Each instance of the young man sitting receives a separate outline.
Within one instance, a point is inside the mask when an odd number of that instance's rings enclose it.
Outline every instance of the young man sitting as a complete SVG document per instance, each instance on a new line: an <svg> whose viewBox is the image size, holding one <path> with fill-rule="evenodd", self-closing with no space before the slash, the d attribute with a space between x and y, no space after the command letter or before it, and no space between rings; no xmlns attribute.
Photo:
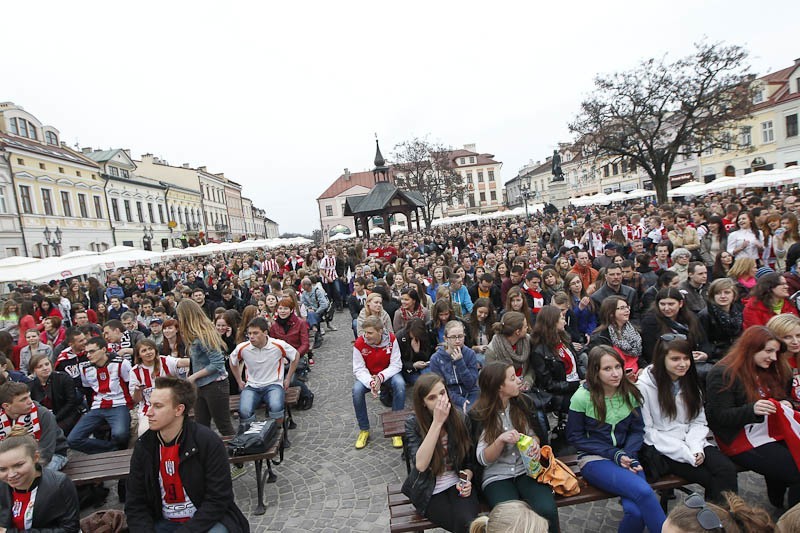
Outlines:
<svg viewBox="0 0 800 533"><path fill-rule="evenodd" d="M265 318L257 317L248 322L247 331L249 340L238 345L230 355L229 361L232 373L238 384L241 391L239 410L240 424L245 425L255 421L255 411L262 402L266 404L270 418L276 420L279 424L283 422L285 391L290 384L298 363L297 351L285 341L268 337L269 325ZM241 363L247 368L247 383L242 380ZM289 362L288 373L284 371L284 365Z"/></svg>
<svg viewBox="0 0 800 533"><path fill-rule="evenodd" d="M125 510L130 533L170 533L174 531L206 531L212 533L249 533L249 522L235 504L226 450L219 436L208 428L197 424L188 417L189 409L195 404L197 393L193 383L170 376L156 377L148 412L149 430L138 439L131 459L130 472L139 474L128 476Z"/></svg>
<svg viewBox="0 0 800 533"><path fill-rule="evenodd" d="M130 412L133 402L129 392L129 383L131 367L130 362L107 350L107 343L103 338L95 337L86 342L86 353L89 364L80 368L80 375L83 387L91 389L91 398L89 411L84 414L70 433L68 440L70 448L89 454L125 449L128 443L130 428ZM111 441L91 437L93 432L101 425L105 420L111 428Z"/></svg>
<svg viewBox="0 0 800 533"><path fill-rule="evenodd" d="M56 420L55 416L50 410L31 399L29 389L25 384L8 381L0 385L0 440L5 439L11 432L15 425L24 427L27 431L38 443L41 464L46 468L54 470L61 470L67 463L67 456L68 448L66 439Z"/></svg>
<svg viewBox="0 0 800 533"><path fill-rule="evenodd" d="M355 447L362 450L367 444L370 426L365 399L366 392L371 392L373 398L387 399L391 390L392 397L391 402L393 412L404 409L405 399L405 382L401 374L402 364L399 346L393 334L384 330L383 324L380 318L373 316L365 318L363 325L363 335L356 339L353 348L353 370L355 381L352 392L354 409L360 430ZM397 436L392 439L393 447L402 448L402 438Z"/></svg>

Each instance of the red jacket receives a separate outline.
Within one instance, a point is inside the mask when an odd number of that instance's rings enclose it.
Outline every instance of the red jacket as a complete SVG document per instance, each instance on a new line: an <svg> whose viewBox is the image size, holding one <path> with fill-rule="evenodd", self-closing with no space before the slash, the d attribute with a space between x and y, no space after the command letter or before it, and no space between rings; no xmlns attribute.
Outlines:
<svg viewBox="0 0 800 533"><path fill-rule="evenodd" d="M753 326L764 325L774 316L776 316L772 309L768 308L760 301L752 297L744 299L745 305L743 313L743 329ZM788 313L796 316L800 316L796 307L789 300L784 300L780 315Z"/></svg>
<svg viewBox="0 0 800 533"><path fill-rule="evenodd" d="M293 312L289 318L290 327L287 332L277 321L273 321L269 331L269 336L286 342L296 349L298 353L298 357L301 357L309 351L309 344L308 325L306 321L298 317Z"/></svg>
<svg viewBox="0 0 800 533"><path fill-rule="evenodd" d="M365 365L371 375L379 374L388 368L390 364L393 346L396 340L394 334L390 333L388 346L377 347L369 346L362 335L354 342L354 348L360 352L364 360Z"/></svg>

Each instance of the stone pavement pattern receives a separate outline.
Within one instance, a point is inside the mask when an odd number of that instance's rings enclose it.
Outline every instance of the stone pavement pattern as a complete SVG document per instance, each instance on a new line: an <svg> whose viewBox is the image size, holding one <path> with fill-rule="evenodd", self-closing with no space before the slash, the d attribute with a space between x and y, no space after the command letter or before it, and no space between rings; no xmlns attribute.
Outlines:
<svg viewBox="0 0 800 533"><path fill-rule="evenodd" d="M336 314L335 324L339 331L326 333L322 349L316 350L315 365L309 375L308 385L315 394L313 410L295 412L297 429L290 431L291 447L286 450L284 463L274 468L278 482L265 485L266 513L260 517L253 514L256 503L256 486L253 467L250 463L246 474L234 481L236 502L250 521L252 531L297 533L314 532L388 532L389 516L387 505L386 484L402 482L405 477L405 466L400 450L392 448L390 440L383 438L378 414L387 409L377 400L368 399L371 424L371 436L368 446L361 451L354 448L357 426L352 405L352 330L350 326L349 313ZM615 532L622 516L622 508L616 499L560 509L561 532ZM774 510L768 503L762 477L748 473L739 475L740 492L748 502ZM106 507L120 507L113 490ZM405 396L410 407L410 389Z"/></svg>

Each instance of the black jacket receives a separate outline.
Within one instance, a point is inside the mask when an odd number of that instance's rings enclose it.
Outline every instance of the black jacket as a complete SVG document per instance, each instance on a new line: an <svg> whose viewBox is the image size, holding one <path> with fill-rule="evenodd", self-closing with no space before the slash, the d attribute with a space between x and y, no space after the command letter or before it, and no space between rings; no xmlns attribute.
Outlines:
<svg viewBox="0 0 800 533"><path fill-rule="evenodd" d="M655 314L655 310L651 310L644 315L641 322L642 352L642 358L649 364L652 360L655 348L661 335L671 332L670 328L659 320ZM688 340L693 346L693 350L702 351L710 355L712 352L712 348L701 326L699 338L693 338L690 334ZM640 361L640 368L642 366Z"/></svg>
<svg viewBox="0 0 800 533"><path fill-rule="evenodd" d="M490 294L489 299L494 307L496 312L502 309L501 292L499 286L493 283L490 288ZM473 304L479 299L478 290L478 283L476 283L469 287L468 292Z"/></svg>
<svg viewBox="0 0 800 533"><path fill-rule="evenodd" d="M754 402L748 401L744 387L737 378L728 389L724 373L726 366L718 364L712 367L706 378L707 386L705 411L709 426L716 438L726 443L731 443L738 433L743 429L745 425L763 422L764 416L754 414ZM786 388L787 398L791 383L787 381Z"/></svg>
<svg viewBox="0 0 800 533"><path fill-rule="evenodd" d="M743 307L741 303L737 302L733 302L731 306L731 313L739 318L735 321L730 321L726 324L721 323L710 310L708 306L698 313L698 319L706 335L711 346L711 352L708 352L710 362L716 362L723 358L733 343L742 334ZM734 326L738 321L738 329ZM715 303L709 305L718 307ZM719 313L725 313L721 309Z"/></svg>
<svg viewBox="0 0 800 533"><path fill-rule="evenodd" d="M197 509L194 517L177 529L182 533L207 531L219 521L232 533L250 533L249 523L235 503L227 451L219 436L210 429L186 419L180 445L179 473L186 493ZM159 481L159 443L156 431L148 430L138 439L131 459L130 474L127 480L127 496L125 511L131 533L150 533L154 530L153 523L162 518L162 505Z"/></svg>
<svg viewBox="0 0 800 533"><path fill-rule="evenodd" d="M413 367L413 363L420 361L429 362L432 354L435 352L435 348L430 346L428 339L420 340L420 352L414 352L411 343L411 336L407 334L407 330L404 329L399 332L395 332L398 345L400 349L403 372L409 374L420 372Z"/></svg>
<svg viewBox="0 0 800 533"><path fill-rule="evenodd" d="M430 467L425 472L419 472L416 467L416 455L425 436L420 434L420 430L415 415L411 414L406 420L405 427L405 438L411 469L402 487L402 491L410 500L420 514L424 516L433 493L436 481L435 477L432 473ZM461 463L456 462L453 451L456 447L448 447L448 454L454 471L469 469L475 472L477 465L475 454L474 443L471 443L470 451ZM465 416L459 413L458 414L466 424Z"/></svg>
<svg viewBox="0 0 800 533"><path fill-rule="evenodd" d="M570 382L566 381L566 369L558 354L543 344L537 344L531 354L531 363L534 370L535 380L534 385L539 389L553 394L554 398L550 406L555 412L567 413L572 394L576 391L579 385L579 381ZM564 347L572 353L571 346L566 342ZM573 353L577 371L578 357Z"/></svg>
<svg viewBox="0 0 800 533"><path fill-rule="evenodd" d="M36 377L27 384L31 394L31 399L41 404L48 397L52 407L52 411L59 426L67 433L72 429L81 416L78 398L75 393L74 380L65 372L53 371L48 379L46 389Z"/></svg>
<svg viewBox="0 0 800 533"><path fill-rule="evenodd" d="M42 469L33 512L32 528L23 531L34 533L76 533L80 531L79 516L80 509L76 490L71 480L63 473L46 469ZM8 533L22 531L12 527L11 517L12 497L10 487L4 483L0 483L0 526L7 528Z"/></svg>

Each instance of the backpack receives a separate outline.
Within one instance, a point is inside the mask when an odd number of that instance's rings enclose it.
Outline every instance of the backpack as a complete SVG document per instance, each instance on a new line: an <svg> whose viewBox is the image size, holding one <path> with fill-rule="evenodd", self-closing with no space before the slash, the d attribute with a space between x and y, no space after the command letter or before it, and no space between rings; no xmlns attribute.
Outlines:
<svg viewBox="0 0 800 533"><path fill-rule="evenodd" d="M253 422L246 426L240 426L238 435L232 439L227 444L228 452L231 457L264 453L274 445L277 440L278 434L278 426L273 418L260 422Z"/></svg>
<svg viewBox="0 0 800 533"><path fill-rule="evenodd" d="M312 408L314 399L314 394L310 390L306 393L302 392L298 399L296 409L301 410L308 410Z"/></svg>

